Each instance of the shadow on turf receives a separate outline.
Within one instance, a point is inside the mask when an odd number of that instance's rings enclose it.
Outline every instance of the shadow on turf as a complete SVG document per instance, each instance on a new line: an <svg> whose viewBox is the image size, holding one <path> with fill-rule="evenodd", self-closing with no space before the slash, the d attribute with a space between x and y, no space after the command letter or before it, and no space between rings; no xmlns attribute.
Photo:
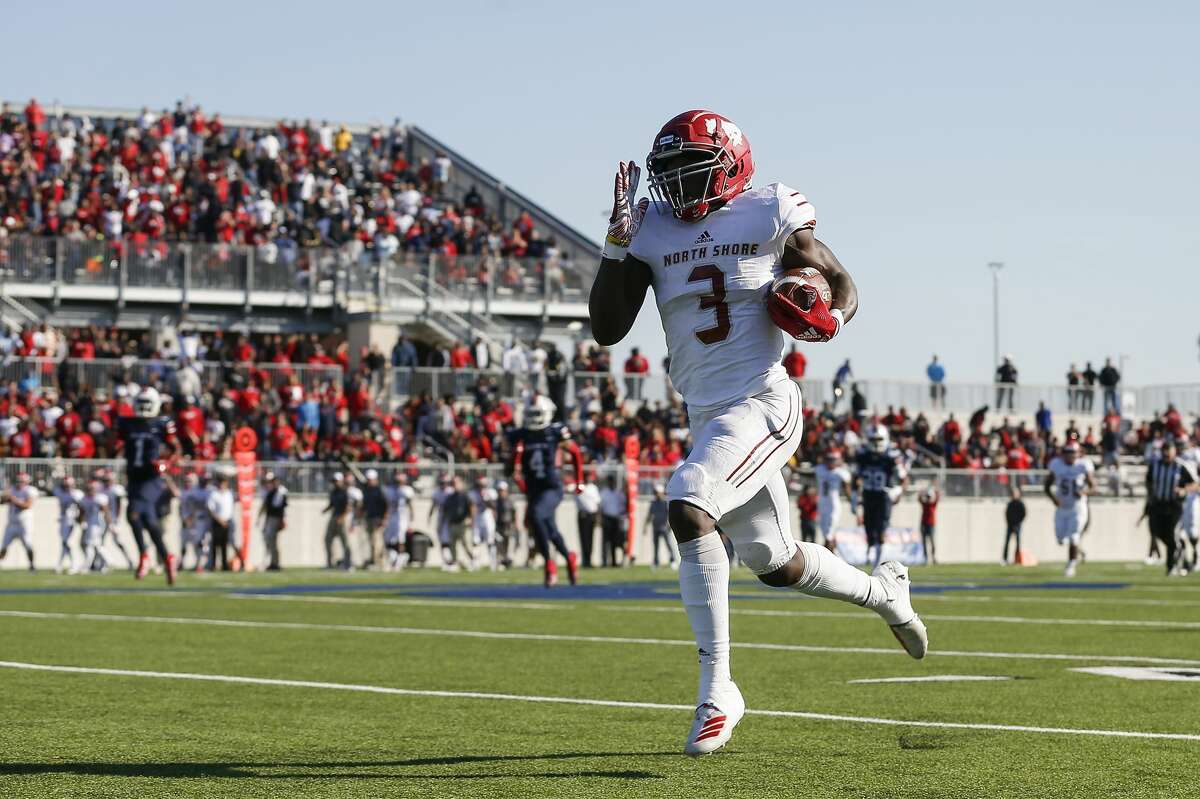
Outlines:
<svg viewBox="0 0 1200 799"><path fill-rule="evenodd" d="M95 763L73 762L51 763L0 763L0 776L56 774L72 774L82 776L146 777L161 778L358 779L411 779L434 780L450 779L575 778L658 779L662 775L636 770L587 770L560 772L541 772L525 774L469 773L418 774L402 772L362 772L363 768L402 768L443 765L463 765L504 762L568 760L578 758L679 756L679 752L574 752L531 755L468 755L391 761L251 763ZM259 773L256 769L331 769L349 770L332 772L305 771L282 773Z"/></svg>

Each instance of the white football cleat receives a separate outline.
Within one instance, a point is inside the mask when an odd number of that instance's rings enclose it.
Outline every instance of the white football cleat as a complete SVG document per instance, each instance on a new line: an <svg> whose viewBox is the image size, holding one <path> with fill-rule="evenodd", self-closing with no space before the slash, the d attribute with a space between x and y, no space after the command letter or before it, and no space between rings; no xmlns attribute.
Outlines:
<svg viewBox="0 0 1200 799"><path fill-rule="evenodd" d="M880 564L871 575L879 579L887 592L887 602L875 609L889 625L895 637L908 654L915 659L923 659L928 649L928 637L926 627L912 607L910 595L910 584L907 567L897 561L890 561Z"/></svg>
<svg viewBox="0 0 1200 799"><path fill-rule="evenodd" d="M1064 571L1064 576L1068 578L1074 577L1076 573L1076 561L1068 561L1067 565Z"/></svg>
<svg viewBox="0 0 1200 799"><path fill-rule="evenodd" d="M685 754L696 757L711 753L723 747L729 740L735 727L740 721L745 712L745 704L740 691L734 683L730 682L717 695L701 704L697 707L694 720L685 745Z"/></svg>

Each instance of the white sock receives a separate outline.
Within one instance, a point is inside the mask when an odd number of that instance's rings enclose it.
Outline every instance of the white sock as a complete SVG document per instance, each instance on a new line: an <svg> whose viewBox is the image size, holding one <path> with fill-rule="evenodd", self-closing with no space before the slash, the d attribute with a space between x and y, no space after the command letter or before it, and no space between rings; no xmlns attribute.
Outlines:
<svg viewBox="0 0 1200 799"><path fill-rule="evenodd" d="M805 565L803 577L790 588L809 595L839 600L878 611L888 600L886 592L878 579L847 563L824 547L813 543L797 543L804 557Z"/></svg>
<svg viewBox="0 0 1200 799"><path fill-rule="evenodd" d="M729 619L728 602L729 562L721 537L714 532L679 545L681 561L679 575L681 597L699 650L700 676L697 704L708 701L720 686L731 681L729 658Z"/></svg>

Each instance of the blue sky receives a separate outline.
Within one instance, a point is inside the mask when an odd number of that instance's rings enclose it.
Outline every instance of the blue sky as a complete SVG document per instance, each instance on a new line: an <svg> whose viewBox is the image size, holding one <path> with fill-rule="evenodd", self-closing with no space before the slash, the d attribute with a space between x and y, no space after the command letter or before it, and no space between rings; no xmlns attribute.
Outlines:
<svg viewBox="0 0 1200 799"><path fill-rule="evenodd" d="M1197 340L1200 335L1200 64L1195 43L1200 7L1192 3L1035 2L894 4L674 3L216 3L22 3L5 11L6 45L0 51L3 97L111 106L165 106L184 95L229 115L306 116L365 122L402 118L419 124L597 239L603 236L615 161L643 155L661 122L688 107L710 107L735 119L753 144L759 184L779 180L805 192L817 208L818 232L856 277L862 297L860 314L835 343L808 347L811 370L828 375L847 356L860 376L919 378L931 352L940 354L952 379L990 379L992 343L989 261L1003 261L1001 349L1013 355L1026 382L1060 382L1069 362L1126 354L1128 380L1139 383L1200 381ZM665 348L651 301L631 337L658 356Z"/></svg>

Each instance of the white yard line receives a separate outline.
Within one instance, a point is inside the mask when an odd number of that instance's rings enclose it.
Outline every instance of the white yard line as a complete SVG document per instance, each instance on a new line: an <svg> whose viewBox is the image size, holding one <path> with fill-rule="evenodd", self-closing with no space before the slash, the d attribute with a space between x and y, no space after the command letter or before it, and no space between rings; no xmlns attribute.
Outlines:
<svg viewBox="0 0 1200 799"><path fill-rule="evenodd" d="M133 615L0 610L0 617L106 622L156 623L253 629L302 630L463 638L641 645L683 647L695 647L692 640L638 637L512 632L321 623ZM1138 656L1046 653L1022 653L946 650L931 650L930 657L964 657L1000 659L1137 663L1155 665L1200 666L1200 660ZM848 647L752 642L734 642L733 648L805 653L904 655L900 648Z"/></svg>
<svg viewBox="0 0 1200 799"><path fill-rule="evenodd" d="M941 675L907 676L884 678L874 678L849 680L846 684L876 684L911 683L974 682L1009 681L1015 680L1010 676L964 675L954 675L945 674Z"/></svg>
<svg viewBox="0 0 1200 799"><path fill-rule="evenodd" d="M225 598L339 604L356 604L428 607L436 604L452 607L486 608L503 609L511 608L531 610L551 610L574 609L578 606L569 603L556 601L546 603L497 600L471 600L427 598L414 597L409 599L399 598L320 596L285 594L264 594L235 592L224 596Z"/></svg>
<svg viewBox="0 0 1200 799"><path fill-rule="evenodd" d="M42 664L14 661L0 661L0 668L47 672L197 681L294 688L321 689L404 696L592 706L633 709L667 710L689 712L695 709L691 705L485 692L406 689L383 686L184 672L168 672ZM1050 727L999 724L916 721L786 710L747 709L747 715L753 715L889 726L1033 733L1145 739L1162 739L1200 742L1200 734Z"/></svg>
<svg viewBox="0 0 1200 799"><path fill-rule="evenodd" d="M1045 606L1051 606L1063 604L1087 605L1140 606L1191 607L1200 606L1200 601L1160 599L1068 597L1050 596L1006 596L1002 594L982 596L973 592L968 595L961 592L949 592L942 594L914 594L914 601L919 604L929 601L964 602L973 603L1014 603L1037 604Z"/></svg>
<svg viewBox="0 0 1200 799"><path fill-rule="evenodd" d="M410 599L234 593L227 598L295 602L430 607L447 606L497 609L568 610L582 609L611 611L680 614L678 605L653 606L649 605L592 603L574 604L564 601L537 603L500 600L473 600L441 599L434 596ZM1200 629L1200 622L1189 621L1081 619L986 615L933 615L921 613L925 620L1078 625L1174 627L1188 629ZM864 611L809 611L740 607L729 609L732 615L776 617L821 617L875 619L875 615ZM1082 599L1015 598L1011 600L1051 606L1059 602L1090 605L1093 601ZM1165 600L1132 600L1128 602L1113 600L1109 604L1172 606L1200 604ZM928 599L946 601L952 599L941 595L917 595L913 600L918 606ZM780 597L786 601L805 601L810 596ZM980 597L969 601L1007 601L1003 598L991 600Z"/></svg>
<svg viewBox="0 0 1200 799"><path fill-rule="evenodd" d="M946 614L921 614L922 619L938 621L1008 623L1055 625L1158 627L1189 629L1200 629L1200 622L1191 621L1140 620L1088 619L986 615ZM873 620L877 618L874 614L866 611L808 611L752 608L731 608L730 613L734 615L810 618L839 618L863 620ZM679 608L639 605L601 605L604 610L625 612L679 613ZM915 604L919 606L922 598L916 597Z"/></svg>

